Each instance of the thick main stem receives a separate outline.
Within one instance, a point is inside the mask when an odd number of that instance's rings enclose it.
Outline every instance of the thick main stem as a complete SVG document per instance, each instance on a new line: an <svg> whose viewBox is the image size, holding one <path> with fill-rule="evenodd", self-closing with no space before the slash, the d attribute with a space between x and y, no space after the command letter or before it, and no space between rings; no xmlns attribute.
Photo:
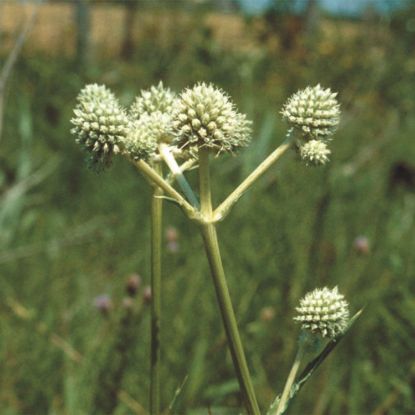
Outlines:
<svg viewBox="0 0 415 415"><path fill-rule="evenodd" d="M212 219L212 210L209 167L209 154L207 150L201 148L199 156L200 192L201 208L201 212L204 223L201 224L201 230L215 288L217 298L234 366L238 379L241 392L248 415L259 415L260 413L249 371L239 333L236 319L231 300L222 263L215 225L209 221Z"/></svg>
<svg viewBox="0 0 415 415"><path fill-rule="evenodd" d="M162 234L162 218L163 198L162 200L163 190L159 187L154 187L153 195L151 205L151 290L152 294L151 307L151 339L150 384L150 415L158 415L160 412L160 331L161 309L161 256ZM157 174L161 174L161 167L157 164L156 168Z"/></svg>

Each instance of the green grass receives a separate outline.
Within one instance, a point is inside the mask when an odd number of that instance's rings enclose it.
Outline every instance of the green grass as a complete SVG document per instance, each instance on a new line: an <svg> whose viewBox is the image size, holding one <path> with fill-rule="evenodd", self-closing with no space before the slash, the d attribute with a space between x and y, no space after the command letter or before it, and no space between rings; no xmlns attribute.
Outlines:
<svg viewBox="0 0 415 415"><path fill-rule="evenodd" d="M414 189L390 181L390 168L398 161L414 163L413 79L406 73L398 80L389 76L406 58L398 49L380 74L378 67L368 74L357 59L351 71L339 64L327 65L325 57L312 56L307 65L269 55L254 71L251 87L245 89L242 74L229 74L230 58L221 66L222 54L213 57L214 65L194 64L193 56L180 52L176 61L189 69L187 78L171 63L161 71L167 82L179 89L197 79L212 80L225 87L254 121L255 142L237 158L225 157L215 160L212 166L216 204L282 139L285 127L277 114L284 100L292 91L313 81L338 89L343 107L343 122L332 145L333 159L328 167L313 169L302 166L291 152L245 196L218 229L224 264L261 407L265 409L281 390L293 357L298 329L291 320L298 300L306 291L322 285L338 285L351 304L352 312L365 307L363 315L339 348L308 383L294 403L291 413L350 415L376 414L409 415L414 405L414 301ZM1 184L0 309L0 404L2 414L58 414L73 415L98 413L96 399L118 355L108 358L119 334L125 281L130 273L138 272L149 285L149 228L150 190L140 174L120 159L109 171L98 174L86 168L80 152L69 133L71 112L79 89L88 81L107 82L127 102L159 72L157 55L138 70L144 74L138 81L132 64L100 61L82 77L70 61L51 61L41 56L21 60L10 86L0 160L4 179ZM175 206L166 205L165 224L179 229L179 252L164 252L162 402L167 407L180 387L173 412L179 414L206 414L210 405L217 414L239 414L238 389L221 324L200 236ZM149 382L149 310L144 304L133 324L136 332L132 339L126 338L128 364L119 387L146 408ZM6 206L5 194L16 182L49 165L43 176ZM107 318L92 307L95 296L108 292L115 306ZM367 235L372 246L369 255L358 255L352 245L358 235ZM340 43L333 57L363 53L354 45ZM118 405L116 414L134 413L123 399ZM275 317L269 321L261 317L264 307L272 307ZM83 357L79 363L71 353L72 348ZM28 308L28 316L17 304ZM56 336L66 342L63 349ZM141 305L142 289L136 301Z"/></svg>

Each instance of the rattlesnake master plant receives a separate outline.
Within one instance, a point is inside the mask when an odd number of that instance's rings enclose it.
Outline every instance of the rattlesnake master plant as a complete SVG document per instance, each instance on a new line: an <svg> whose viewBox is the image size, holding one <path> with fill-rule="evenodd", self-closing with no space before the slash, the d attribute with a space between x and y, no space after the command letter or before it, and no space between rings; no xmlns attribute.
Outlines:
<svg viewBox="0 0 415 415"><path fill-rule="evenodd" d="M126 113L110 90L103 86L92 84L85 87L79 94L77 99L78 103L74 111L74 117L70 120L74 127L70 131L76 136L76 140L90 156L93 164L100 162L104 165L110 164L113 155L118 154L129 131L129 119Z"/></svg>
<svg viewBox="0 0 415 415"><path fill-rule="evenodd" d="M330 289L325 287L321 289L317 289L305 295L300 301L300 306L296 308L298 315L293 319L297 322L301 324L301 329L319 335L323 337L332 339L343 333L348 326L349 318L349 309L348 304L343 295L339 293L337 287Z"/></svg>
<svg viewBox="0 0 415 415"><path fill-rule="evenodd" d="M299 134L300 138L297 143L297 147L301 158L307 165L325 165L329 159L330 152L327 143L331 138L339 122L340 112L340 106L336 99L337 93L333 93L329 88L323 89L319 84L313 87L308 87L303 90L297 92L290 97L282 109L281 113L287 121Z"/></svg>
<svg viewBox="0 0 415 415"><path fill-rule="evenodd" d="M300 157L308 166L313 165L317 166L326 164L329 160L329 156L331 152L326 143L322 141L313 139L301 145L299 148Z"/></svg>
<svg viewBox="0 0 415 415"><path fill-rule="evenodd" d="M136 120L131 123L129 134L127 134L123 141L127 154L131 156L134 160L142 159L147 161L150 160L155 159L158 153L158 147L160 143L170 143L172 138L172 123L170 115L159 111L149 113L145 112Z"/></svg>
<svg viewBox="0 0 415 415"><path fill-rule="evenodd" d="M151 328L150 415L161 414L160 395L161 248L162 240L162 205L166 197L177 203L189 220L196 224L202 236L219 307L244 405L249 415L260 415L259 408L240 336L223 266L216 226L217 222L224 219L243 194L263 175L269 170L286 151L295 147L306 165L319 165L327 163L330 152L328 144L339 121L340 110L335 94L319 85L307 88L294 94L283 107L282 114L291 127L281 145L276 148L215 208L212 203L210 164L212 154L231 153L248 145L251 138L251 123L237 108L225 92L211 84L201 83L186 89L177 96L161 83L141 92L127 112L121 106L114 95L108 88L96 84L88 85L80 92L72 121L72 131L78 143L91 155L94 162L108 164L114 154L120 153L136 166L153 186L151 217ZM295 320L301 324L302 333L310 333L315 338L339 339L346 329L349 321L348 305L337 289L322 288L309 293L301 300ZM195 160L186 160L180 167L175 158L197 154L199 194L195 192L184 176L184 171L195 165ZM301 359L301 349L288 379L277 409L279 415L285 410ZM295 137L290 136L294 129L297 133ZM176 181L180 189L173 187ZM166 166L170 172L166 175Z"/></svg>
<svg viewBox="0 0 415 415"><path fill-rule="evenodd" d="M232 152L249 144L251 131L251 122L247 120L245 115L238 112L234 104L225 92L211 84L199 83L193 87L189 88L182 92L174 106L173 113L173 125L175 133L175 138L174 143L180 148L190 148L205 147L217 153L226 152Z"/></svg>
<svg viewBox="0 0 415 415"><path fill-rule="evenodd" d="M157 86L152 86L150 89L142 90L136 98L130 108L130 113L133 119L139 119L145 112L150 114L156 112L167 113L171 113L172 111L176 94L169 89L164 87L161 80Z"/></svg>

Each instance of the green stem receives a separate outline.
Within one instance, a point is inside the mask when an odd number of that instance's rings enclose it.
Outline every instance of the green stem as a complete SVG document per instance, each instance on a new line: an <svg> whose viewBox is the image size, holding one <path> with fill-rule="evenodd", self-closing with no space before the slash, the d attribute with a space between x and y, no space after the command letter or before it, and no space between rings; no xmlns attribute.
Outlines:
<svg viewBox="0 0 415 415"><path fill-rule="evenodd" d="M222 263L215 225L211 222L212 218L212 210L210 180L209 163L209 153L207 149L200 149L199 157L200 192L202 220L201 231L206 251L215 288L217 298L234 366L238 379L241 392L248 415L260 415L259 409L239 333L236 319L231 300Z"/></svg>
<svg viewBox="0 0 415 415"><path fill-rule="evenodd" d="M193 219L197 216L197 212L191 204L164 179L161 175L148 164L143 160L136 161L134 160L132 161L135 165L145 177L149 179L153 184L159 187L178 204L180 205L185 212L189 218Z"/></svg>
<svg viewBox="0 0 415 415"><path fill-rule="evenodd" d="M285 384L283 392L276 411L275 415L282 415L285 411L287 409L287 405L290 397L290 393L300 366L302 358L304 354L304 345L302 341L300 341L295 359Z"/></svg>
<svg viewBox="0 0 415 415"><path fill-rule="evenodd" d="M163 159L167 165L184 193L191 204L198 209L200 207L199 202L190 185L183 174L183 172L180 167L177 163L167 144L161 143L159 146L159 151Z"/></svg>
<svg viewBox="0 0 415 415"><path fill-rule="evenodd" d="M161 308L161 256L162 234L162 218L163 198L162 200L163 190L159 187L154 186L151 208L151 290L152 294L151 309L151 345L150 378L150 415L158 415L160 412L160 330ZM158 163L154 168L161 176L161 167Z"/></svg>
<svg viewBox="0 0 415 415"><path fill-rule="evenodd" d="M228 214L230 210L237 201L269 168L273 166L278 159L288 150L292 143L292 139L290 137L290 130L286 138L282 144L277 148L253 171L251 173L214 211L214 220L217 221L221 220Z"/></svg>

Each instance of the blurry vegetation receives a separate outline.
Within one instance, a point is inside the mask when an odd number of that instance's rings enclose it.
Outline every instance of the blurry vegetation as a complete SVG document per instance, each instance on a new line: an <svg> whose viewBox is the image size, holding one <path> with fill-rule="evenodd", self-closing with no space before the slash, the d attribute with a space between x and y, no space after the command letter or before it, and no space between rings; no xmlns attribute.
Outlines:
<svg viewBox="0 0 415 415"><path fill-rule="evenodd" d="M211 81L227 89L241 108L254 122L254 142L240 157L217 160L212 169L221 187L217 191L224 196L250 169L281 141L285 127L277 114L285 98L297 89L318 83L338 91L343 112L342 123L333 145L333 160L328 167L310 170L300 165L293 155L283 158L284 169L274 168L237 207L232 218L221 225L221 244L231 290L261 406L266 408L280 388L292 357L297 330L291 319L297 301L306 291L317 286L339 286L355 310L366 305L365 313L347 340L305 388L291 413L343 415L413 414L415 375L414 300L415 124L415 7L384 17L368 15L358 21L320 16L311 39L305 17L276 11L245 19L236 15L207 14L196 7L170 10L139 8L128 19L145 12L147 17L132 27L141 33L131 46L126 36L117 54L110 55L96 42L87 63L80 67L75 55L46 50L34 52L30 40L9 82L0 152L0 405L2 414L92 414L98 386L119 388L115 414L140 414L147 405L149 339L147 310L142 307L139 318L111 309L107 318L94 307L94 298L104 293L121 305L126 275L138 271L148 284L149 262L147 186L133 168L123 163L115 163L111 175L88 170L68 130L77 91L87 82L106 82L128 105L139 90L161 80L178 90L199 80ZM170 348L163 350L162 400L166 408L180 388L171 412L179 414L206 414L209 406L214 414L234 414L238 405L238 390L230 359L224 364L225 339L218 318L201 241L177 208L166 209L165 223L177 229L175 250L166 248L164 264L163 335ZM245 43L222 38L221 30L237 21ZM127 361L110 361L109 350L129 346ZM105 370L117 372L117 385L107 385ZM131 301L138 310L143 290ZM133 340L123 330L133 322ZM26 185L21 191L10 196L18 182ZM367 243L364 249L355 239L364 236Z"/></svg>

